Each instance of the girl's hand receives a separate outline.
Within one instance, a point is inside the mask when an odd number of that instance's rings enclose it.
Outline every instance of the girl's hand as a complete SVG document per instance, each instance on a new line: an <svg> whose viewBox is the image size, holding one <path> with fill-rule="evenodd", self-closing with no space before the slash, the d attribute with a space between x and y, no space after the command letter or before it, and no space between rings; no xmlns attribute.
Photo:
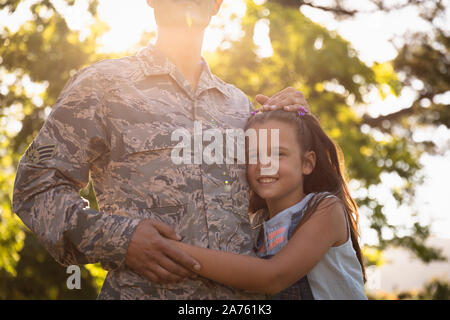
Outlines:
<svg viewBox="0 0 450 320"><path fill-rule="evenodd" d="M302 107L308 108L308 104L302 92L297 90L292 87L287 87L274 95L270 98L264 95L260 94L256 95L256 101L262 105L262 111L270 111L279 109L283 109L286 111L298 111L299 108Z"/></svg>

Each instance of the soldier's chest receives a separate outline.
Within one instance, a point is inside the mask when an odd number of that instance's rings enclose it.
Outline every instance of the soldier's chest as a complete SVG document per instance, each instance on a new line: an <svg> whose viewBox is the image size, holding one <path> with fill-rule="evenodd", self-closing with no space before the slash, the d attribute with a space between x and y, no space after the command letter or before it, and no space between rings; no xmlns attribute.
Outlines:
<svg viewBox="0 0 450 320"><path fill-rule="evenodd" d="M131 153L169 149L183 146L189 147L192 152L192 157L196 157L198 163L199 155L194 155L200 146L202 150L213 142L213 147L217 150L222 147L225 156L227 146L237 148L238 141L226 141L230 133L242 136L248 113L247 105L239 105L239 100L224 95L216 89L205 90L195 97L189 96L174 84L166 79L162 78L157 81L153 78L152 83L146 83L138 85L118 86L109 92L105 113L108 118L113 159L118 160Z"/></svg>
<svg viewBox="0 0 450 320"><path fill-rule="evenodd" d="M245 215L248 202L243 157L237 162L239 155L244 156L243 148L245 143L243 128L246 122L248 106L238 104L235 99L227 97L214 90L208 90L193 100L168 84L144 90L134 87L118 87L107 99L106 112L109 124L111 148L109 171L109 175L117 190L116 199L126 197L148 208L185 208L188 203L204 203L198 200L203 192L222 206Z"/></svg>

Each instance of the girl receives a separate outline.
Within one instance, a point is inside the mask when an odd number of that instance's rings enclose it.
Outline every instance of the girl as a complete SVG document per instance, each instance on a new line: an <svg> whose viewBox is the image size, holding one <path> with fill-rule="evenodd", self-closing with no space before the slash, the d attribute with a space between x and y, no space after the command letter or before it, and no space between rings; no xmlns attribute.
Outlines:
<svg viewBox="0 0 450 320"><path fill-rule="evenodd" d="M360 248L357 240L358 236L357 222L358 216L357 206L351 197L344 179L341 156L338 148L322 129L317 119L303 107L298 113L279 110L262 113L253 112L245 129L267 129L267 133L274 129L279 129L279 171L272 175L262 175L262 166L259 160L250 162L247 166L247 178L251 189L250 204L251 220L254 228L260 228L259 236L255 244L256 257L241 255L197 247L173 241L180 247L201 263L202 267L198 274L217 282L241 289L265 293L277 299L367 299L364 293L365 271ZM248 157L252 158L258 154L257 150L247 149Z"/></svg>

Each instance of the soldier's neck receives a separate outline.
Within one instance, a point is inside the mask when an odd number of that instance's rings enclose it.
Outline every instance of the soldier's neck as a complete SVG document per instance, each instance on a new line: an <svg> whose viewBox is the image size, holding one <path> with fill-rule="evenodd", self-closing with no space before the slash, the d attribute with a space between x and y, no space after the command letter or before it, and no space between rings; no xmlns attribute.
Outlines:
<svg viewBox="0 0 450 320"><path fill-rule="evenodd" d="M204 29L200 30L195 28L190 29L182 28L159 28L158 33L158 38L155 46L171 60L190 83L195 92L202 70L201 61L201 53L203 41Z"/></svg>

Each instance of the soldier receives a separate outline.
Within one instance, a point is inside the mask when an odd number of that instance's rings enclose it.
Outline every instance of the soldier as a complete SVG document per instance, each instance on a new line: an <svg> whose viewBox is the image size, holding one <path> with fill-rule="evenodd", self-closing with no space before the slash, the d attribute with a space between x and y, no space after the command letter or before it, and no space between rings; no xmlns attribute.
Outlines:
<svg viewBox="0 0 450 320"><path fill-rule="evenodd" d="M257 294L233 289L202 278L193 277L193 268L199 267L195 260L170 243L167 239L180 239L193 245L243 254L253 254L251 244L254 236L247 213L248 188L245 176L245 165L239 164L174 164L169 155L178 142L172 141L171 134L175 129L184 128L192 133L195 121L202 121L205 128L229 129L243 127L252 107L246 95L235 87L222 81L212 74L201 53L204 30L220 7L222 0L183 1L177 0L148 0L149 5L153 7L158 27L158 38L155 46L150 45L134 56L102 61L80 71L67 83L40 132L21 159L18 167L13 196L13 210L34 233L54 258L62 265L101 263L108 273L98 299L242 299L263 298ZM306 103L301 92L288 88L269 98L258 94L257 99L271 109L285 107L294 109ZM79 195L79 190L87 185L91 176L100 211L93 210Z"/></svg>

